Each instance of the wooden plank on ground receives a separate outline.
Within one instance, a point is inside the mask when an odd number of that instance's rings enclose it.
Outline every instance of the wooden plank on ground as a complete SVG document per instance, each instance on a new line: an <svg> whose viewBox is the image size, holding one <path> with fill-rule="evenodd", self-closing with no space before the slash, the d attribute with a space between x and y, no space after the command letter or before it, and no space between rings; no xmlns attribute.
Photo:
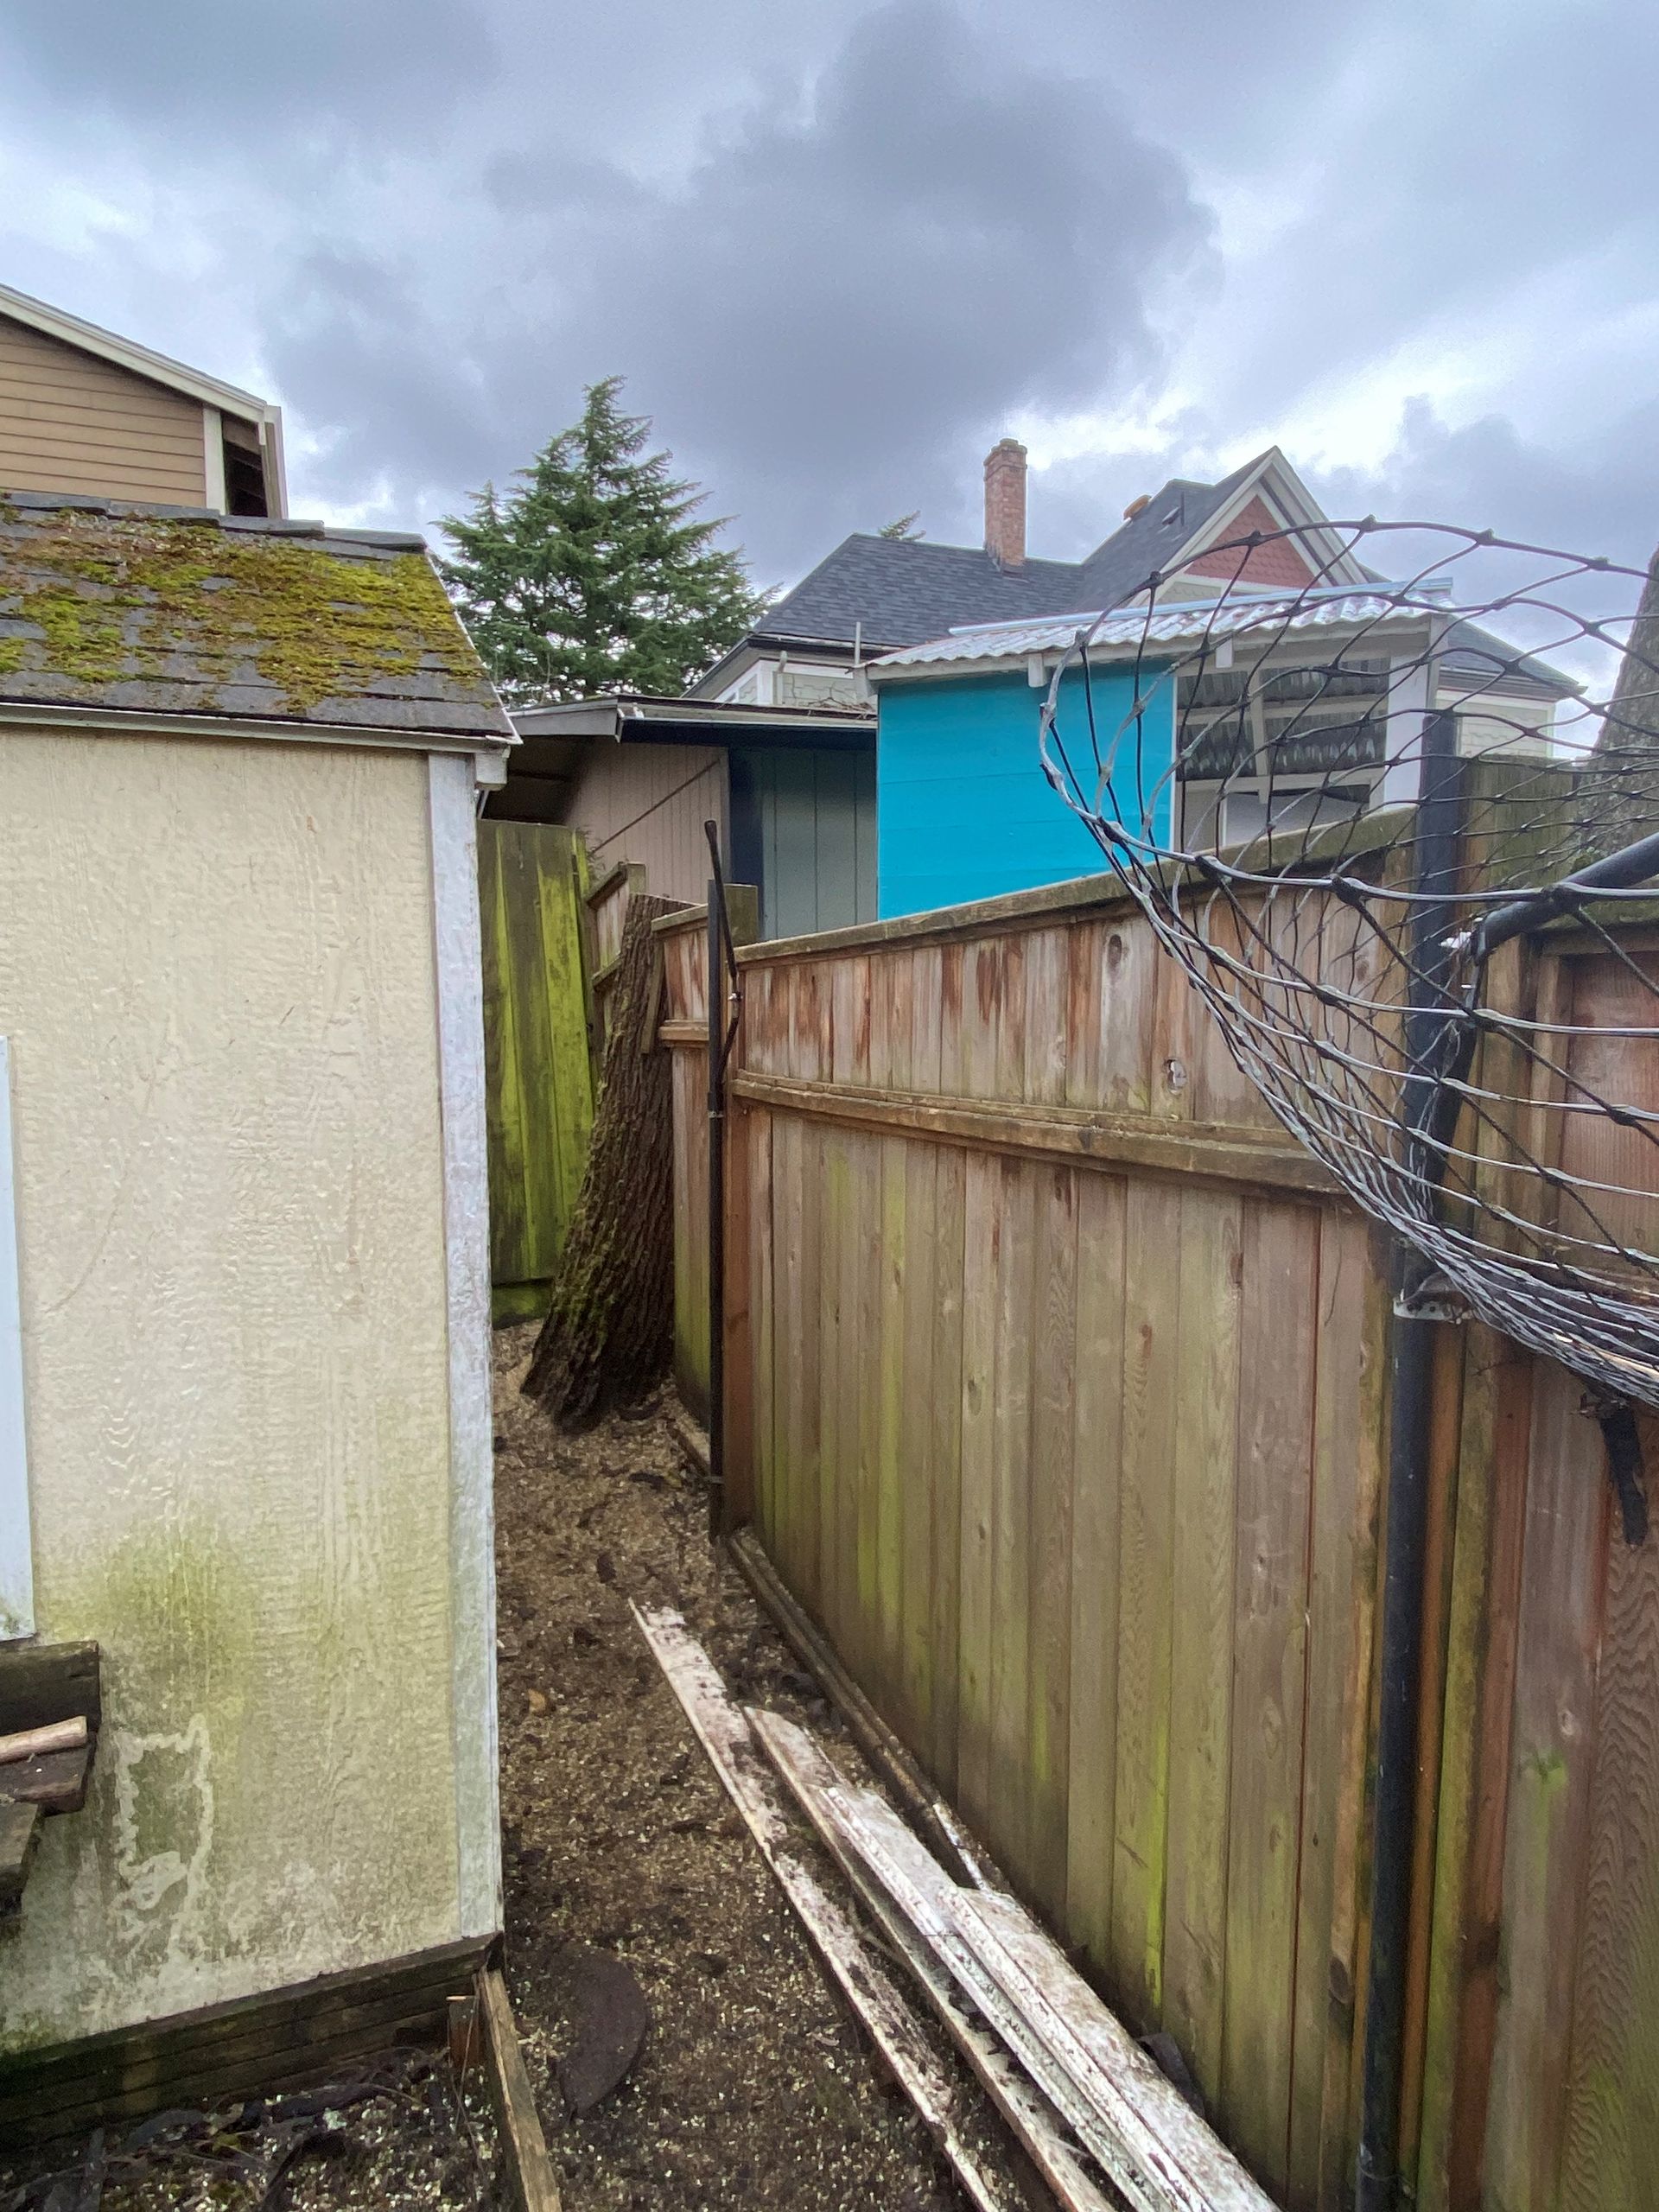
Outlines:
<svg viewBox="0 0 1659 2212"><path fill-rule="evenodd" d="M984 2088L1068 2212L1108 2212L1109 2201L1068 2141L1057 2117L969 2004L958 1994L950 1975L876 1881L857 1851L836 1799L844 1778L804 1731L773 1714L751 1710L748 1716L754 1733L817 1834L917 1981Z"/></svg>
<svg viewBox="0 0 1659 2212"><path fill-rule="evenodd" d="M521 2212L559 2212L561 2196L539 2120L503 1975L493 1965L480 1971L476 1984L478 2011L487 2075L509 2186Z"/></svg>
<svg viewBox="0 0 1659 2212"><path fill-rule="evenodd" d="M1007 1891L957 1887L881 1798L837 1779L811 1785L815 1821L844 1865L855 1860L861 1869L861 1892L872 1897L871 1883L946 1970L1137 2212L1268 2212L1262 2192L1069 1964L1060 1950ZM774 1720L761 1722L766 1736L798 1748L801 1732Z"/></svg>
<svg viewBox="0 0 1659 2212"><path fill-rule="evenodd" d="M965 2135L962 2094L935 2055L914 2011L847 1910L829 1894L795 1849L777 1793L745 1719L677 1613L633 1607L635 1619L716 1772L816 1949L946 2157L972 2202L986 2212L1002 2212L1014 2200Z"/></svg>

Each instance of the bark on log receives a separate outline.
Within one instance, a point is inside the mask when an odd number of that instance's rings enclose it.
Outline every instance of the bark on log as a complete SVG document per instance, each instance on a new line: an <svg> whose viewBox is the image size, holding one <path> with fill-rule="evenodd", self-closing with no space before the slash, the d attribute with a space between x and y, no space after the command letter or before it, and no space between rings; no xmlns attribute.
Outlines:
<svg viewBox="0 0 1659 2212"><path fill-rule="evenodd" d="M672 1096L669 1052L656 1040L659 970L651 922L680 902L639 894L628 906L612 995L601 1077L583 1181L554 1278L551 1302L524 1387L556 1417L573 1425L590 1422L612 1408L636 1401L664 1377L671 1357L673 1321Z"/></svg>

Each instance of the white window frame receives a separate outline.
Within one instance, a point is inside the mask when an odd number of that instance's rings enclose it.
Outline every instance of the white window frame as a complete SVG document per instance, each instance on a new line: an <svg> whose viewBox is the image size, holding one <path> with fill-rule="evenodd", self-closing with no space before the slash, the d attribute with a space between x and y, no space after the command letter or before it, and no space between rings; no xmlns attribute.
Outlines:
<svg viewBox="0 0 1659 2212"><path fill-rule="evenodd" d="M35 1634L31 1524L24 1411L22 1315L18 1262L17 1207L12 1132L10 1054L7 1038L0 1035L0 1641L17 1640Z"/></svg>

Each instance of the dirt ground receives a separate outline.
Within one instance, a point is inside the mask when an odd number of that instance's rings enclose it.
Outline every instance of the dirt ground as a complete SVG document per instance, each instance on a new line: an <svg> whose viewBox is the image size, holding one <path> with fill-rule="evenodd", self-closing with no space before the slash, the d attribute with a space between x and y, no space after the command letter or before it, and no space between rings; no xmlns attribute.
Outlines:
<svg viewBox="0 0 1659 2212"><path fill-rule="evenodd" d="M709 1545L707 1487L685 1465L668 1425L672 1390L580 1436L563 1433L518 1389L536 1332L529 1325L497 1332L495 1447L502 1817L508 1985L567 2212L704 2212L741 2207L760 2212L960 2212L964 2202L910 2107L881 2074L861 2033L841 2008L632 1620L629 1599L678 1607L736 1694L813 1724L850 1767L858 1758L729 1562ZM473 2082L458 2090L445 2059L402 2052L351 2069L358 2095L187 2116L0 2169L0 2212L143 2212L211 2205L232 2212L333 2212L349 2206L490 2208L502 2202L493 2125ZM624 2083L583 2119L569 2119L556 2068L574 2041L583 1966L595 1952L623 1961L644 1993L651 2021L640 2057Z"/></svg>
<svg viewBox="0 0 1659 2212"><path fill-rule="evenodd" d="M664 1417L673 1403L666 1389L644 1418L613 1417L579 1438L563 1434L517 1388L535 1335L529 1327L498 1333L497 1531L508 1981L569 2212L705 2212L705 2208L881 2208L881 2212L955 2212L964 2202L906 2102L887 2085L860 2033L836 2005L790 1912L637 1632L627 1602L668 1603L682 1611L735 1693L824 1724L829 1715L730 1564L708 1544L706 1489L686 1471ZM568 2122L551 2067L568 2041L570 1965L583 1944L622 1958L639 1980L652 2016L641 2059L624 2087L583 2120Z"/></svg>

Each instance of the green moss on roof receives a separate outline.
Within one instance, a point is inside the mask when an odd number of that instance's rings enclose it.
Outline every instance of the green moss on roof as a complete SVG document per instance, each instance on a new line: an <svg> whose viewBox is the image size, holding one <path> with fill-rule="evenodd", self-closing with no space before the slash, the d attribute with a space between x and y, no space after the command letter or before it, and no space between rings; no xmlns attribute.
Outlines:
<svg viewBox="0 0 1659 2212"><path fill-rule="evenodd" d="M0 692L10 698L434 728L486 728L505 736L507 728L479 662L424 552L413 547L223 525L216 518L0 500Z"/></svg>

